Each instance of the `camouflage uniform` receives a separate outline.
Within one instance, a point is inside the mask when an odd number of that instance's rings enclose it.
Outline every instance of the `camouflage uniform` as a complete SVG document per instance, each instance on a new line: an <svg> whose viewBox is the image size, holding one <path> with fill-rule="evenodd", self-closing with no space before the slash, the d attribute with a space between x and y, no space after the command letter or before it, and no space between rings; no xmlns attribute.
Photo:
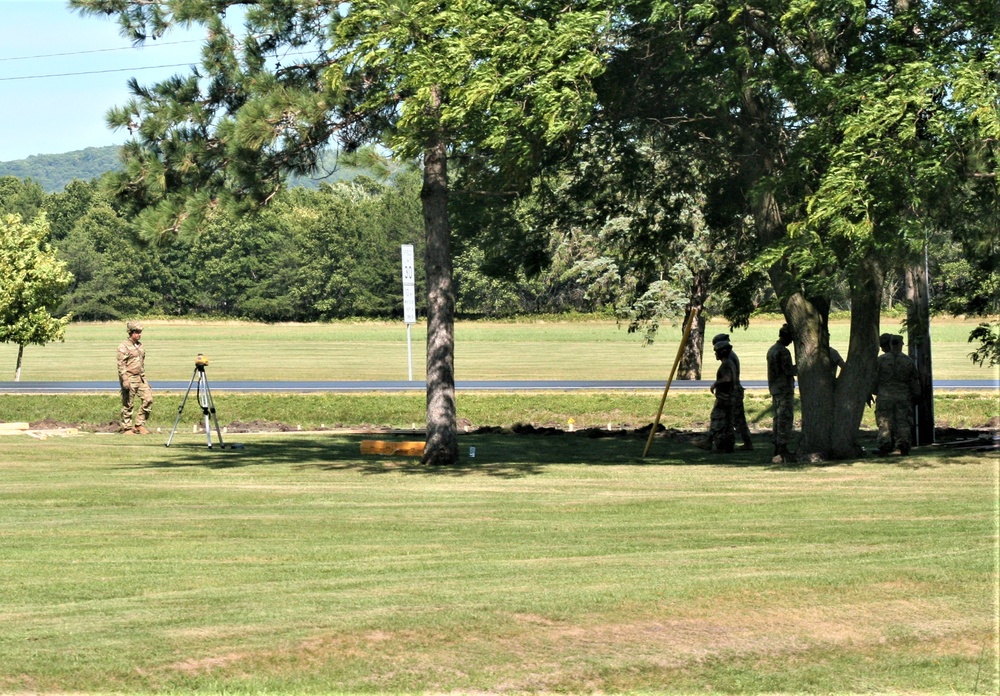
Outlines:
<svg viewBox="0 0 1000 696"><path fill-rule="evenodd" d="M792 340L791 328L786 323L779 331L779 339L768 351L766 356L769 391L772 397L773 417L773 435L775 447L775 460L783 459L792 456L788 449L792 437L794 422L794 379L796 372L788 346Z"/></svg>
<svg viewBox="0 0 1000 696"><path fill-rule="evenodd" d="M735 433L742 439L742 450L753 450L751 432L745 415L745 391L740 379L740 360L733 350L729 355L729 360L733 363L735 371L735 381L733 393L733 417ZM724 341L729 342L729 334L718 334L712 339L713 347Z"/></svg>
<svg viewBox="0 0 1000 696"><path fill-rule="evenodd" d="M151 412L153 400L151 388L146 381L144 367L145 349L140 340L142 325L138 322L128 322L127 329L130 337L119 345L117 352L117 361L122 403L121 418L121 431L125 433L149 433L144 426ZM132 423L135 404L137 396L140 401L140 407L135 415L135 424Z"/></svg>
<svg viewBox="0 0 1000 696"><path fill-rule="evenodd" d="M908 454L911 444L911 430L913 422L912 402L920 393L919 379L916 367L912 360L901 352L903 341L901 336L890 336L890 348L878 358L876 384L873 393L876 398L876 420L878 428L878 448L881 454L887 454L898 448L903 455Z"/></svg>
<svg viewBox="0 0 1000 696"><path fill-rule="evenodd" d="M709 440L712 451L723 453L730 453L734 451L735 440L734 417L736 398L737 371L735 365L730 358L732 345L726 340L715 344L716 355L720 362L715 381L710 389L715 394L715 401L711 416Z"/></svg>

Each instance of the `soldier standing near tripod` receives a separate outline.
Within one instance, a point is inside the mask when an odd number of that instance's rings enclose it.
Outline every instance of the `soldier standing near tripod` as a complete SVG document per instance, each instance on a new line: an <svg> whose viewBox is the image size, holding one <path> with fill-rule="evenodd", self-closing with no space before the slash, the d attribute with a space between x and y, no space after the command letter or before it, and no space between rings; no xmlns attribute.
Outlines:
<svg viewBox="0 0 1000 696"><path fill-rule="evenodd" d="M120 383L122 406L119 432L126 435L137 434L150 434L145 424L151 412L153 398L151 389L145 378L144 363L145 349L141 342L142 324L136 321L128 321L127 326L128 338L119 345L117 352L118 375ZM140 402L139 409L135 409L137 396ZM133 426L133 411L135 411Z"/></svg>

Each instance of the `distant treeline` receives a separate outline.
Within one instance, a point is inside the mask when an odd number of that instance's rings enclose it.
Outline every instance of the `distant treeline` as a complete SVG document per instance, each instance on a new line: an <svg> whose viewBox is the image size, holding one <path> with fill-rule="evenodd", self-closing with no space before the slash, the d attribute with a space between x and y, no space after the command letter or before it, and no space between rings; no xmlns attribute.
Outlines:
<svg viewBox="0 0 1000 696"><path fill-rule="evenodd" d="M138 212L107 196L100 180L73 181L61 192L47 193L34 180L0 176L0 214L14 213L27 222L44 213L49 225L49 241L75 277L55 315L72 314L75 320L109 320L145 316L211 316L266 321L312 321L359 317L384 318L402 317L400 245L413 243L418 261L423 255L424 225L420 202L421 176L414 168L402 168L384 182L367 175L314 188L288 188L259 212L219 210L194 238L144 238L135 219ZM539 312L592 311L602 308L556 264L553 272L529 279L521 273L504 280L483 273L484 250L468 243L454 256L458 312L463 316L501 316ZM424 268L416 263L418 312L423 315Z"/></svg>
<svg viewBox="0 0 1000 696"><path fill-rule="evenodd" d="M397 163L384 169L331 166L331 176L296 180L257 213L219 209L193 238L150 237L138 222L140 211L111 196L101 177L77 177L58 190L48 192L38 176L0 176L0 214L14 213L27 223L44 212L50 228L50 240L75 277L56 315L71 313L76 320L109 320L138 316L213 316L265 321L314 321L358 317L401 318L400 244L414 244L416 253L418 313L423 311L423 242L425 233L420 201L421 176L415 168ZM528 200L522 206L525 219L514 216L508 222L509 236L498 236L488 208L469 204L469 196L453 196L453 258L457 313L465 317L491 317L572 312L613 314L631 327L645 329L651 338L660 323L681 318L691 296L694 268L717 272L722 261L695 238L681 238L664 247L664 257L644 270L610 225L555 225L545 221L546 205ZM933 310L959 313L978 311L972 299L996 295L977 283L959 243L944 237L930 246ZM86 163L104 171L118 151L111 146L52 156L54 161ZM895 276L887 281L882 300L890 309L902 295L902 283ZM831 287L832 309L849 308L845 283ZM704 314L717 314L726 293L717 290L706 306ZM773 296L760 292L758 311L778 311ZM22 161L42 165L49 158L40 156Z"/></svg>

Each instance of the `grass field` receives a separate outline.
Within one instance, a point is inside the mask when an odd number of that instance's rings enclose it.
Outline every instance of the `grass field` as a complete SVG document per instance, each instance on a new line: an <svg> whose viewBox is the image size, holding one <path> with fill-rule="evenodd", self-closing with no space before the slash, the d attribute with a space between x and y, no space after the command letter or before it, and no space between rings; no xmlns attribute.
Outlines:
<svg viewBox="0 0 1000 696"><path fill-rule="evenodd" d="M211 360L209 370L211 380L405 380L408 376L406 335L403 323L373 322L283 325L220 322L147 321L143 338L147 349L147 376L155 388L157 381L190 380L195 355L203 352ZM588 320L584 321L487 322L458 322L456 326L456 378L460 380L509 379L600 379L667 380L681 336L679 327L665 327L653 345L644 346L641 338L610 321ZM124 322L71 324L64 342L25 349L21 380L27 381L115 381L115 349L124 337ZM973 347L966 339L977 321L939 318L932 325L932 345L935 379L998 379L998 369L974 366L967 357ZM765 353L775 340L780 321L755 320L750 329L731 333L745 380L766 379ZM424 380L424 324L416 324L412 329L413 378ZM17 346L0 345L0 376L13 380ZM832 343L846 356L849 323L836 321L831 324ZM709 336L728 329L724 322L713 321L707 330ZM898 319L883 319L883 330L899 331ZM710 352L706 356L707 373L714 374L714 360Z"/></svg>
<svg viewBox="0 0 1000 696"><path fill-rule="evenodd" d="M220 426L240 428L253 423L258 430L286 426L295 429L373 428L414 429L424 427L426 398L422 391L380 394L258 394L224 393L214 395ZM647 391L586 393L570 392L539 393L459 392L456 401L460 430L473 430L484 427L510 428L517 425L567 429L571 418L577 430L592 428L631 430L649 425L655 418L662 394ZM0 421L76 426L89 430L115 430L120 407L118 394L58 395L0 395ZM1000 422L1000 407L995 394L984 392L938 392L935 397L935 420L939 429L997 429ZM674 392L667 399L661 421L663 427L686 431L706 431L714 397L706 393ZM183 395L157 392L149 427L160 430L163 440L172 427ZM764 436L771 429L771 400L764 392L752 391L746 395L745 404L751 430ZM192 394L185 407L177 429L190 432L203 415ZM867 444L874 443L874 410L868 408L862 422Z"/></svg>
<svg viewBox="0 0 1000 696"><path fill-rule="evenodd" d="M993 455L938 447L916 448L913 455L812 466L774 466L770 463L768 398L751 391L746 406L759 448L720 457L691 447L689 434L706 428L712 397L706 393L671 394L662 421L669 429L642 460L645 437L621 432L652 421L660 393L458 393L462 463L446 469L426 469L415 460L360 456L360 437L315 429L354 426L408 428L424 424L424 394L418 391L396 394L216 394L222 425L263 421L303 428L303 433L225 434L245 449L209 449L193 429L201 410L190 402L172 447L164 447L181 395L157 392L150 438L87 433L41 439L0 434L0 693L233 694L425 693L996 693L1000 685L998 570L1000 563L1000 459ZM209 354L211 379L405 379L405 334L401 325L371 323L294 326L148 322L146 332L150 380L188 380L196 352ZM458 379L575 378L665 379L676 350L676 336L648 347L607 321L458 325ZM72 325L66 343L27 351L23 380L114 380L113 353L122 333L119 324ZM118 414L117 394L0 397L0 420L109 425ZM985 428L999 415L994 393L941 393L934 399L938 427ZM935 328L936 378L987 378L994 375L964 362L969 323L947 322ZM761 379L763 355L778 327L773 321L736 336L746 379ZM466 432L484 426L534 425L566 429L570 418L589 434L519 435ZM422 333L414 332L414 356L422 380ZM873 445L873 414L867 411L862 444ZM13 350L4 346L0 358L13 366Z"/></svg>
<svg viewBox="0 0 1000 696"><path fill-rule="evenodd" d="M922 447L915 456L810 467L772 467L751 451L721 459L668 438L657 442L651 459L638 461L641 440L616 438L462 435L460 445L478 452L455 469L429 470L410 460L359 456L359 438L324 434L241 436L245 450L209 451L189 432L167 450L160 439L87 435L65 438L0 437L0 692L47 693L597 693L996 693L999 686L997 647L998 463L996 457Z"/></svg>

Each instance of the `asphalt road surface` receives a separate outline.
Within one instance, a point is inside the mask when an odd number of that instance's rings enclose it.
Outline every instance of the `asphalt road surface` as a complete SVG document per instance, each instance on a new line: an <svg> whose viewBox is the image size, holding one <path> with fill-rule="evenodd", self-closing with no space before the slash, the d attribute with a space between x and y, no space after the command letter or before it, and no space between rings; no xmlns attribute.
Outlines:
<svg viewBox="0 0 1000 696"><path fill-rule="evenodd" d="M214 381L208 378L208 386L214 392L271 392L294 393L334 392L379 392L424 391L426 386L424 381ZM561 381L531 380L486 380L482 381L456 381L456 391L663 391L665 383L660 381L570 380ZM0 382L0 394L54 394L119 392L119 383L111 381L56 382L27 382ZM934 390L985 391L1000 393L1000 379L987 380L934 380ZM191 386L191 381L154 381L149 384L154 390L164 392L183 392ZM712 381L673 381L670 391L707 391ZM742 383L747 390L767 390L766 380L753 380Z"/></svg>

